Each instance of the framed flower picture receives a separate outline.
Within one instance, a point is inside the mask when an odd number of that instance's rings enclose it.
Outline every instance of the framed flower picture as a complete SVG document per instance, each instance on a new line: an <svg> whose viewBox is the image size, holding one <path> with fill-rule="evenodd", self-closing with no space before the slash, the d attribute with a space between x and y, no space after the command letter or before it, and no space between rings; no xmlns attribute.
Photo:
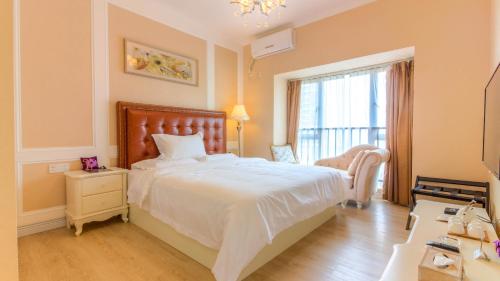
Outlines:
<svg viewBox="0 0 500 281"><path fill-rule="evenodd" d="M198 61L194 59L166 51L157 49L140 44L129 40L125 40L125 72L128 73L175 82L182 83L194 86L198 86Z"/></svg>

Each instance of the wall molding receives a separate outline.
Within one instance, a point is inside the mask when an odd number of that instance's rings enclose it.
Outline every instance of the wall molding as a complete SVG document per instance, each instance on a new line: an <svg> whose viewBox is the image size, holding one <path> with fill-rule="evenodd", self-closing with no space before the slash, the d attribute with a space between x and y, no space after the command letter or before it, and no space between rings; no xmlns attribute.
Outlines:
<svg viewBox="0 0 500 281"><path fill-rule="evenodd" d="M94 88L94 107L96 122L94 129L94 134L96 141L95 145L96 151L94 154L98 156L101 165L109 166L108 150L109 142L109 61L108 16L108 0L92 0L92 39Z"/></svg>
<svg viewBox="0 0 500 281"><path fill-rule="evenodd" d="M16 177L17 202L19 233L25 235L56 227L60 227L62 223L55 221L65 217L65 206L61 206L29 212L25 212L23 206L23 165L39 163L69 162L74 161L83 156L90 156L97 155L101 164L109 165L108 151L109 135L108 123L109 83L108 36L108 0L90 0L91 38L92 94L92 138L93 142L91 146L69 147L24 148L22 141L22 107L21 66L21 13L20 0L14 0L14 53L15 91L15 109Z"/></svg>
<svg viewBox="0 0 500 281"><path fill-rule="evenodd" d="M207 109L214 110L216 105L215 90L215 44L211 40L207 40L206 45L207 45L206 49L207 55L207 92Z"/></svg>
<svg viewBox="0 0 500 281"><path fill-rule="evenodd" d="M27 148L23 147L22 122L22 74L21 76L22 69L21 64L22 60L21 55L21 5L21 0L14 0L14 62L15 84L14 90L15 94L14 104L15 110L15 138L16 152L19 153L52 149L53 148ZM94 14L93 9L95 1L107 1L105 0L91 0L90 17L91 15L91 32L90 37L92 47L91 51L92 86L92 147L96 147L97 142L96 135L96 123L97 119L95 107L96 96L95 77L96 77L95 72L96 67L94 63L95 59L94 52L94 31L93 24Z"/></svg>
<svg viewBox="0 0 500 281"><path fill-rule="evenodd" d="M92 156L98 154L98 150L94 147L66 147L54 148L32 149L26 149L16 154L16 161L25 163L30 162L45 162L64 161L68 159L77 159L83 156Z"/></svg>

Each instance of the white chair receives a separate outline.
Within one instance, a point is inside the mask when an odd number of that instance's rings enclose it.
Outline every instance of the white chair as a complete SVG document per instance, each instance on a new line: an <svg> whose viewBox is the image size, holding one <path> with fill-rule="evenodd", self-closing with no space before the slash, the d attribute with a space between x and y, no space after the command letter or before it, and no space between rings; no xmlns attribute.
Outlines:
<svg viewBox="0 0 500 281"><path fill-rule="evenodd" d="M361 209L365 203L369 202L372 195L376 192L377 184L377 177L381 165L389 160L390 155L388 150L384 149L380 149L371 145L360 145L352 148L340 156L320 160L315 163L315 165L324 166L347 171L348 175L353 176L353 183L351 187L344 190L346 200L341 204L345 208L347 201L352 200L356 201L357 207ZM364 152L357 157L356 156L361 152ZM355 160L359 163L354 162L355 158L359 158Z"/></svg>

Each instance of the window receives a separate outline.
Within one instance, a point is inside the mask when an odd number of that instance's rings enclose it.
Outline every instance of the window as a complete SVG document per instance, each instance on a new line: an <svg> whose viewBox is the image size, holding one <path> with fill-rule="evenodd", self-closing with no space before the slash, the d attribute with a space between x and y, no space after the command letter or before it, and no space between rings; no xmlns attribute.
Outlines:
<svg viewBox="0 0 500 281"><path fill-rule="evenodd" d="M369 144L386 148L386 68L376 68L370 70L347 73L302 81L301 94L300 115L297 152L301 164L313 165L316 160L340 155L352 147L361 144Z"/></svg>

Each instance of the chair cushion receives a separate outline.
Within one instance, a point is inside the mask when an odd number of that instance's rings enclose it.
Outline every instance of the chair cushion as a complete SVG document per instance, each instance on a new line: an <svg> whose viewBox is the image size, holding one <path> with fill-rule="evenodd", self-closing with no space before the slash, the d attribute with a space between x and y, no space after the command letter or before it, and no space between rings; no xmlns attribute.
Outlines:
<svg viewBox="0 0 500 281"><path fill-rule="evenodd" d="M273 158L274 161L278 162L282 162L295 164L298 163L298 162L292 149L291 145L287 144L288 145L273 145L271 146L271 150Z"/></svg>
<svg viewBox="0 0 500 281"><path fill-rule="evenodd" d="M361 160L363 157L367 152L367 150L365 150L357 153L353 160L348 167L347 172L350 176L354 177L357 169Z"/></svg>

